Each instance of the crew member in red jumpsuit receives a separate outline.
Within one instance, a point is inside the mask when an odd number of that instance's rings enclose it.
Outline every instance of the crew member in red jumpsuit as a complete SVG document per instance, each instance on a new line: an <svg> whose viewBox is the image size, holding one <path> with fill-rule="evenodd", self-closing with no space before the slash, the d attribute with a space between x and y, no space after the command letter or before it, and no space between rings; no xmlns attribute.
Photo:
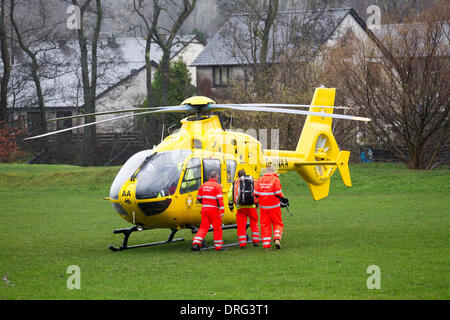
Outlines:
<svg viewBox="0 0 450 320"><path fill-rule="evenodd" d="M258 197L260 212L260 220L262 244L264 249L271 250L272 231L273 226L273 239L277 249L281 249L281 239L284 225L282 221L280 203L280 198L284 198L281 188L280 181L272 166L269 166L263 176L259 178L255 184L255 197Z"/></svg>
<svg viewBox="0 0 450 320"><path fill-rule="evenodd" d="M219 251L223 250L222 225L222 217L224 213L223 191L221 185L217 182L218 176L218 171L212 170L209 176L209 180L202 185L198 191L197 200L202 204L201 215L201 223L198 232L194 237L191 249L194 251L199 251L202 245L202 243L209 229L210 225L212 225L214 232L213 234L215 251Z"/></svg>

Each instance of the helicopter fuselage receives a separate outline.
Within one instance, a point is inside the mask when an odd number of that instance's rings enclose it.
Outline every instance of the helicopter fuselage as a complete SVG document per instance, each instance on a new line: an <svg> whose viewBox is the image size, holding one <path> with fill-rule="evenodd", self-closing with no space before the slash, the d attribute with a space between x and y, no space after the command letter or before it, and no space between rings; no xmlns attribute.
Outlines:
<svg viewBox="0 0 450 320"><path fill-rule="evenodd" d="M129 222L144 229L159 228L170 228L174 230L199 225L201 221L201 205L196 200L197 190L208 179L211 169L219 172L219 182L223 188L225 203L229 189L239 170L244 169L246 173L257 179L265 167L272 166L277 172L296 171L307 184L314 200L320 200L328 195L331 177L337 168L346 186L351 186L348 164L350 152L340 151L331 129L331 118L314 115L320 112L333 113L333 109L320 106L334 106L335 89L317 88L309 110L316 113L307 117L295 151L271 150L264 150L260 142L250 135L235 131L223 130L218 117L214 115L204 115L198 114L181 120L182 126L177 132L167 137L154 149L141 151L130 158L120 170L111 187L109 199L120 216ZM202 111L208 110L211 99L203 97L192 97L184 103L199 104ZM222 222L226 225L235 224L237 215L226 206Z"/></svg>
<svg viewBox="0 0 450 320"><path fill-rule="evenodd" d="M111 188L109 199L120 216L132 224L141 225L146 229L155 228L165 228L178 229L183 228L187 225L199 225L201 221L201 204L196 201L197 190L203 182L208 180L209 171L214 170L220 172L219 181L222 185L225 199L238 171L242 169L255 178L259 177L262 168L274 162L265 158L260 142L253 137L243 133L223 130L218 117L214 115L200 118L190 117L181 120L182 126L179 131L165 138L163 142L153 149L142 151L130 158L118 174ZM236 223L235 215L226 205L223 221L224 225ZM286 162L282 161L281 166Z"/></svg>

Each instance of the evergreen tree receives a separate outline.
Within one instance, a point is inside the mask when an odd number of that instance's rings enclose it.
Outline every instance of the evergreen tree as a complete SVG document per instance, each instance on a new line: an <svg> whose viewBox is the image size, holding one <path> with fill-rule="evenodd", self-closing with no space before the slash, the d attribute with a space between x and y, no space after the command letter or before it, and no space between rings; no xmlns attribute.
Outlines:
<svg viewBox="0 0 450 320"><path fill-rule="evenodd" d="M167 105L172 106L178 105L186 99L194 95L196 89L191 83L191 75L185 62L181 59L170 63L170 67L168 89L168 101ZM169 114L147 115L138 118L138 125L146 137L147 146L150 147L159 143L161 138L161 134L164 130L164 136L174 131L172 130L168 131L169 128L178 127L178 122L187 115L183 114ZM162 80L161 71L159 68L155 73L152 83L152 92L153 106L162 106L163 95L162 94ZM149 123L156 123L155 127L151 128L147 127ZM148 99L145 99L143 105L148 106ZM149 121L150 117L156 119L156 122Z"/></svg>
<svg viewBox="0 0 450 320"><path fill-rule="evenodd" d="M191 76L186 64L182 59L177 61L171 62L170 67L169 77L168 94L168 105L178 105L184 100L191 96L195 93L195 87L191 83ZM155 106L162 106L162 80L161 71L159 68L155 73L154 78L152 85L153 99Z"/></svg>

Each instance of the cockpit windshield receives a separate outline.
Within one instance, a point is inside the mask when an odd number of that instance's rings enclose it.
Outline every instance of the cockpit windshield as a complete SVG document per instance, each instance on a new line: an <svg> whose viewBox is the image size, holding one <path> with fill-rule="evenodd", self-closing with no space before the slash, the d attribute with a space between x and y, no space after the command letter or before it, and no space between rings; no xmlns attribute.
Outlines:
<svg viewBox="0 0 450 320"><path fill-rule="evenodd" d="M174 194L176 190L183 166L184 160L193 152L189 150L173 150L169 151L163 152L153 154L143 162L143 166L136 175L137 184L136 189L136 199L150 199L168 196Z"/></svg>
<svg viewBox="0 0 450 320"><path fill-rule="evenodd" d="M123 166L120 170L113 183L110 190L110 198L117 200L119 191L122 186L133 174L148 156L149 156L154 152L151 150L146 150L139 152L132 156Z"/></svg>

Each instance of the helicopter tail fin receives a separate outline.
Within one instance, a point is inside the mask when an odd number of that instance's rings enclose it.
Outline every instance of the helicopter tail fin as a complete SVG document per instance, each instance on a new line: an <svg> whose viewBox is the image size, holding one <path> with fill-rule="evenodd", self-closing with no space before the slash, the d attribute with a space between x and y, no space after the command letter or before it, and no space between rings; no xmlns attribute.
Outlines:
<svg viewBox="0 0 450 320"><path fill-rule="evenodd" d="M348 163L350 152L346 151L340 151L336 141L332 132L332 118L309 115L306 120L297 146L296 151L305 161L296 164L296 171L307 183L314 200L318 200L328 196L331 176L338 167L343 181L346 186L351 186L351 182ZM336 88L316 88L309 111L318 112L333 113L334 108L326 108L326 106L334 106Z"/></svg>

